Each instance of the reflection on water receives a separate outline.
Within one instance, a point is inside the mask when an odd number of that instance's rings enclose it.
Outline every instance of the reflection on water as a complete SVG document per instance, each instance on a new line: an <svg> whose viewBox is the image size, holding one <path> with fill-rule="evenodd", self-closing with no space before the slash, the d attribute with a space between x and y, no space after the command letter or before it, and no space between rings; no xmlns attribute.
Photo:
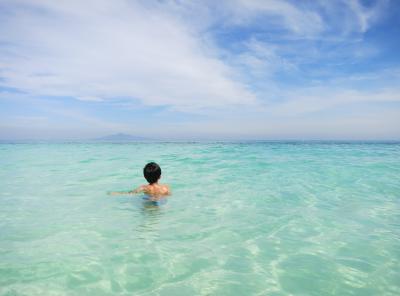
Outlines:
<svg viewBox="0 0 400 296"><path fill-rule="evenodd" d="M148 239L150 234L153 238L158 236L160 222L161 222L166 210L165 203L166 205L166 198L162 203L151 201L145 198L143 199L144 196L140 196L139 199L138 205L141 218L141 222L137 226L136 231L140 234L140 238L144 238Z"/></svg>

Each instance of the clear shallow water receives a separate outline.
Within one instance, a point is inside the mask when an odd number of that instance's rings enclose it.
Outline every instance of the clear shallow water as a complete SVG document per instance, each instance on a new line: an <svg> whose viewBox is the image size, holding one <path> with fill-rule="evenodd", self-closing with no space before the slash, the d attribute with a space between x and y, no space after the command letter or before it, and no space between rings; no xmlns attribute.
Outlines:
<svg viewBox="0 0 400 296"><path fill-rule="evenodd" d="M0 295L315 295L400 295L400 144L370 144L274 143L225 144L221 143L79 144L1 144L0 151ZM172 185L173 195L165 206L148 207L138 198L126 196L115 197L105 194L112 190L127 190L143 183L141 170L146 161L158 161L163 168L163 181Z"/></svg>

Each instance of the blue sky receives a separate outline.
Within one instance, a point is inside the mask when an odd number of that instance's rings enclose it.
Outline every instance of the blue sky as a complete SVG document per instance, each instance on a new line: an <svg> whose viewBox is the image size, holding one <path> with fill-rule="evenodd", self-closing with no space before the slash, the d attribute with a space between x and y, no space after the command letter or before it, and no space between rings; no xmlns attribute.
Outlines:
<svg viewBox="0 0 400 296"><path fill-rule="evenodd" d="M160 139L400 139L400 2L384 0L371 1L343 0L284 1L272 0L192 1L56 1L2 0L0 4L0 139L61 139L90 138L120 132Z"/></svg>

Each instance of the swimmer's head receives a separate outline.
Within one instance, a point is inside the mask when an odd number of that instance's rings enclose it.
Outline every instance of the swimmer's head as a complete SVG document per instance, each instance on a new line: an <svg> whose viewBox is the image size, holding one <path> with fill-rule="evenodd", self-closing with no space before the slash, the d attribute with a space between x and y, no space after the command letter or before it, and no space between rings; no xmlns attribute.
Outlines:
<svg viewBox="0 0 400 296"><path fill-rule="evenodd" d="M150 162L144 167L143 172L145 179L151 184L155 183L160 179L161 173L161 169L159 165L154 162Z"/></svg>

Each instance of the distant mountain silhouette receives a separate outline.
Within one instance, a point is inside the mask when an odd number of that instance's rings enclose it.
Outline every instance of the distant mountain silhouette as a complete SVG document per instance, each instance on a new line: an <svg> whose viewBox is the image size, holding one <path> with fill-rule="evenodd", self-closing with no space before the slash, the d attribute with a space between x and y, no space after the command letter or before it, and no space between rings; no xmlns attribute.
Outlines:
<svg viewBox="0 0 400 296"><path fill-rule="evenodd" d="M130 134L117 133L119 134L114 134L98 138L94 139L94 141L115 141L119 142L130 141L142 141L151 140L149 139L144 137L129 135Z"/></svg>

